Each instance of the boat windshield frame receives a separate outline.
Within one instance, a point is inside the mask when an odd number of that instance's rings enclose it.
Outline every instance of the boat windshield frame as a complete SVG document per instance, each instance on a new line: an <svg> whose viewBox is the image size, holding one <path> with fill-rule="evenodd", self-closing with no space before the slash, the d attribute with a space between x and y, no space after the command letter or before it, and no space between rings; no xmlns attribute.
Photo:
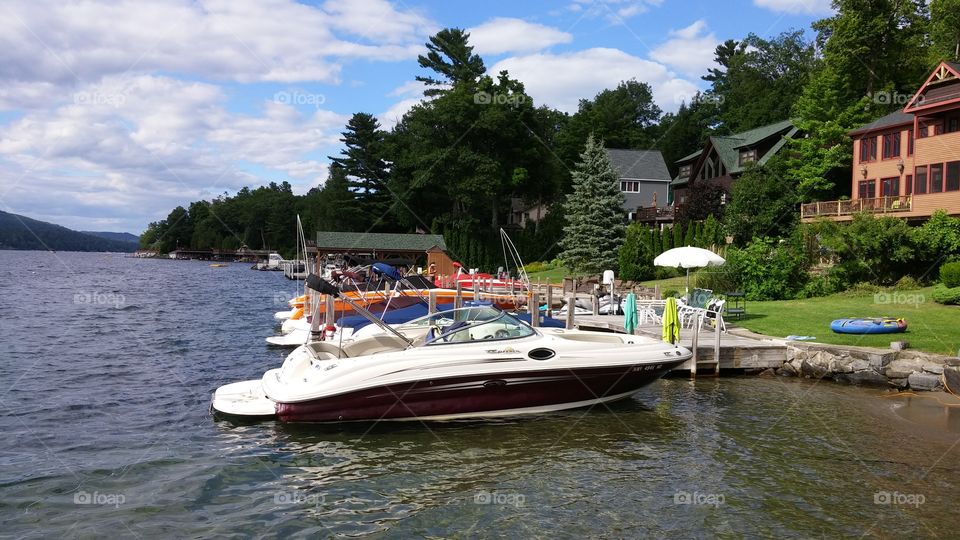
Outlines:
<svg viewBox="0 0 960 540"><path fill-rule="evenodd" d="M504 341L524 338L539 334L534 328L504 311L484 306L483 308L475 307L465 307L452 310L440 311L411 321L398 328L402 332L406 329L417 327L423 328L425 320L427 326L440 329L439 325L430 324L431 319L436 318L448 319L454 322L445 328L440 330L440 333L427 338L417 346L425 346L470 343L475 343L479 340L446 341L449 337L462 332L467 332L471 329L506 319L513 323L518 328L523 330L523 335L497 337L496 335L480 340L485 342ZM488 309L492 312L497 312L496 316L468 321L462 319L458 320L457 313L468 313L479 309ZM457 323L467 323L458 325Z"/></svg>

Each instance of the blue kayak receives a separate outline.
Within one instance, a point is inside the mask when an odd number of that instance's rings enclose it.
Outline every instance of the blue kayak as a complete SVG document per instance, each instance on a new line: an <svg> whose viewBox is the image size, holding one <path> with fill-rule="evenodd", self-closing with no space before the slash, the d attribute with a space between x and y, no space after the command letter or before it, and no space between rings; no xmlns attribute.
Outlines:
<svg viewBox="0 0 960 540"><path fill-rule="evenodd" d="M907 328L907 322L902 318L846 318L834 320L829 327L836 333L853 334L883 334L904 332Z"/></svg>

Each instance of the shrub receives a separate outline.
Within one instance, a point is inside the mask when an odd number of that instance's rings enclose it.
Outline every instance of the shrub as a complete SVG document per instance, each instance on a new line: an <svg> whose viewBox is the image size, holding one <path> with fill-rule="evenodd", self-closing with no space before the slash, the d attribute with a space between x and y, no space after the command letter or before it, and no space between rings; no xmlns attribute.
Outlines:
<svg viewBox="0 0 960 540"><path fill-rule="evenodd" d="M737 277L741 285L741 289L749 300L776 300L794 298L803 288L809 278L807 271L807 262L801 237L796 234L789 239L776 242L772 239L762 238L753 240L743 249L729 249L727 255L728 271Z"/></svg>
<svg viewBox="0 0 960 540"><path fill-rule="evenodd" d="M652 262L654 257L649 250L649 227L635 222L627 228L625 240L619 251L619 271L621 280L638 281L649 279L655 274Z"/></svg>
<svg viewBox="0 0 960 540"><path fill-rule="evenodd" d="M902 291L907 290L913 290L917 289L922 288L922 284L916 279L911 276L904 276L897 281L893 286L894 290Z"/></svg>
<svg viewBox="0 0 960 540"><path fill-rule="evenodd" d="M841 293L846 296L867 296L875 294L884 290L885 289L869 282L860 282L849 287Z"/></svg>
<svg viewBox="0 0 960 540"><path fill-rule="evenodd" d="M726 266L703 268L697 272L694 282L696 287L704 289L709 289L717 293L737 291L741 290L741 283L737 278L737 274Z"/></svg>
<svg viewBox="0 0 960 540"><path fill-rule="evenodd" d="M829 275L822 275L811 278L801 290L797 294L797 298L808 298L825 296L836 293L842 288L840 283L833 277Z"/></svg>
<svg viewBox="0 0 960 540"><path fill-rule="evenodd" d="M665 299L671 297L679 297L679 293L677 290L673 289L667 289L663 291L662 292L662 297Z"/></svg>
<svg viewBox="0 0 960 540"><path fill-rule="evenodd" d="M932 297L935 302L948 305L956 305L960 304L960 287L952 287L954 288L947 287L942 284L938 284L933 290Z"/></svg>
<svg viewBox="0 0 960 540"><path fill-rule="evenodd" d="M892 217L875 217L870 214L857 214L849 225L838 227L822 227L820 232L824 246L834 252L840 261L834 269L835 275L845 283L871 282L886 285L891 285L915 268L914 263L915 252L911 239L911 230L904 220Z"/></svg>
<svg viewBox="0 0 960 540"><path fill-rule="evenodd" d="M960 262L949 262L942 265L939 271L940 279L945 287L950 288L960 287Z"/></svg>

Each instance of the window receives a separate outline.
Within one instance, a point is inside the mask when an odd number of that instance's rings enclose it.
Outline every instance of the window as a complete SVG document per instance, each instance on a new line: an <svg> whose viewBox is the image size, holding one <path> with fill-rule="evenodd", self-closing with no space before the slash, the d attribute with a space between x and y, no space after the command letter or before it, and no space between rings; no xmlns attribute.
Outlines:
<svg viewBox="0 0 960 540"><path fill-rule="evenodd" d="M943 164L931 164L929 169L930 187L929 192L931 193L943 192Z"/></svg>
<svg viewBox="0 0 960 540"><path fill-rule="evenodd" d="M620 188L622 192L628 192L635 193L640 191L639 187L640 183L639 181L620 181Z"/></svg>
<svg viewBox="0 0 960 540"><path fill-rule="evenodd" d="M900 147L900 142L901 136L899 132L896 133L884 134L883 137L882 155L883 159L889 159L901 156Z"/></svg>
<svg viewBox="0 0 960 540"><path fill-rule="evenodd" d="M928 128L926 123L922 122L918 124L918 131L916 137L918 139L926 138L928 134Z"/></svg>
<svg viewBox="0 0 960 540"><path fill-rule="evenodd" d="M885 178L881 180L881 196L899 196L899 187L900 177L891 177L889 178Z"/></svg>
<svg viewBox="0 0 960 540"><path fill-rule="evenodd" d="M750 150L742 150L739 155L739 163L741 166L747 163L756 161L757 157L757 152L755 148Z"/></svg>
<svg viewBox="0 0 960 540"><path fill-rule="evenodd" d="M955 191L960 190L960 161L946 163L946 191Z"/></svg>
<svg viewBox="0 0 960 540"><path fill-rule="evenodd" d="M905 187L905 195L911 195L913 190L913 175L908 175L906 176Z"/></svg>
<svg viewBox="0 0 960 540"><path fill-rule="evenodd" d="M923 194L927 193L927 166L922 166L920 167L916 167L915 171L914 188L913 193L918 194Z"/></svg>
<svg viewBox="0 0 960 540"><path fill-rule="evenodd" d="M944 131L944 125L942 121L939 121L934 124L933 125L934 130L933 134L936 135L942 135Z"/></svg>
<svg viewBox="0 0 960 540"><path fill-rule="evenodd" d="M914 133L912 128L907 131L908 143L907 155L912 156L914 152Z"/></svg>
<svg viewBox="0 0 960 540"><path fill-rule="evenodd" d="M960 118L956 117L952 117L947 120L946 131L949 133L960 131Z"/></svg>
<svg viewBox="0 0 960 540"><path fill-rule="evenodd" d="M877 151L877 137L873 137L861 139L860 145L860 162L872 161L876 159Z"/></svg>
<svg viewBox="0 0 960 540"><path fill-rule="evenodd" d="M858 197L862 199L875 198L876 180L866 180L864 181L860 181L858 187Z"/></svg>
<svg viewBox="0 0 960 540"><path fill-rule="evenodd" d="M679 170L679 176L682 178L688 178L690 175L691 170L691 166L689 165L684 165L686 166L682 166Z"/></svg>

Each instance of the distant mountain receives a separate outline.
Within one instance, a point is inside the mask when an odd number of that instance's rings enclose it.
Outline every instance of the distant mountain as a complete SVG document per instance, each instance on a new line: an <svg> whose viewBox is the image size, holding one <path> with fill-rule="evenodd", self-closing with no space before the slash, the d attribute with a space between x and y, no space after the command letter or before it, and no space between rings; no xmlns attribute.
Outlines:
<svg viewBox="0 0 960 540"><path fill-rule="evenodd" d="M111 240L132 243L139 246L139 236L124 232L91 231L80 231L81 233Z"/></svg>
<svg viewBox="0 0 960 540"><path fill-rule="evenodd" d="M138 246L130 242L106 238L76 231L57 225L6 212L0 211L0 249L31 250L80 251L105 252L134 252Z"/></svg>

